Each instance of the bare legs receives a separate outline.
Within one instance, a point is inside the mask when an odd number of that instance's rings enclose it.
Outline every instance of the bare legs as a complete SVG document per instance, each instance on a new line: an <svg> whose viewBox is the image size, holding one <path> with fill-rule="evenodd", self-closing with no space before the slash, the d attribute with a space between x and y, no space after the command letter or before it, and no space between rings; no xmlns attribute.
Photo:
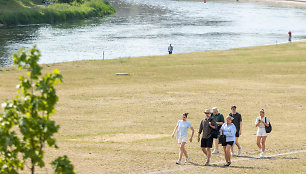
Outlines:
<svg viewBox="0 0 306 174"><path fill-rule="evenodd" d="M218 152L219 148L218 149L219 145L218 143L219 143L218 138L217 137L215 140L215 150L217 150Z"/></svg>
<svg viewBox="0 0 306 174"><path fill-rule="evenodd" d="M210 162L211 154L211 148L205 148L203 147L201 148L203 152L207 157L207 162L209 163Z"/></svg>
<svg viewBox="0 0 306 174"><path fill-rule="evenodd" d="M265 144L267 136L257 136L257 145L262 151L263 153L265 150ZM262 139L262 143L261 141Z"/></svg>
<svg viewBox="0 0 306 174"><path fill-rule="evenodd" d="M238 141L239 137L235 137L235 143L237 146L239 150L241 147ZM233 154L233 146L231 146L231 151Z"/></svg>
<svg viewBox="0 0 306 174"><path fill-rule="evenodd" d="M260 141L261 140L261 136L257 136L257 142L256 143L260 150L262 147Z"/></svg>
<svg viewBox="0 0 306 174"><path fill-rule="evenodd" d="M239 150L241 147L238 141L239 137L235 137L235 143L237 146Z"/></svg>
<svg viewBox="0 0 306 174"><path fill-rule="evenodd" d="M225 153L225 157L226 163L232 162L231 161L231 156L230 152L232 147L231 145L226 145L228 146L223 146L224 151Z"/></svg>
<svg viewBox="0 0 306 174"><path fill-rule="evenodd" d="M186 142L182 142L180 145L179 161L181 161L183 154L184 154L187 159L188 157L188 155L186 150L185 147Z"/></svg>
<svg viewBox="0 0 306 174"><path fill-rule="evenodd" d="M265 144L267 136L263 136L265 137L262 137L262 152L266 151L265 150Z"/></svg>

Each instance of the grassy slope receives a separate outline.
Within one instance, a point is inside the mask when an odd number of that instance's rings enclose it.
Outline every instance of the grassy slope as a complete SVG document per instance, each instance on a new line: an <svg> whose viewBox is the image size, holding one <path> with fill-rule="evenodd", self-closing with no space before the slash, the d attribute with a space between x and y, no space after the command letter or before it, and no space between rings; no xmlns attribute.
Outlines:
<svg viewBox="0 0 306 174"><path fill-rule="evenodd" d="M225 51L214 51L166 56L134 58L100 61L85 61L46 65L45 69L49 71L58 67L64 75L64 83L58 87L59 101L54 119L62 126L58 135L60 151L51 151L47 154L50 158L58 154L68 154L72 159L78 173L122 173L133 172L137 173L167 169L177 169L175 163L178 153L178 147L175 140L169 137L177 121L184 112L190 112L189 120L197 131L200 120L205 116L201 113L204 108L219 107L221 113L225 115L229 113L231 104L235 104L243 117L243 132L240 142L243 146L244 156L259 155L255 142L256 136L255 119L258 114L259 109L264 108L273 126L273 131L268 137L266 155L297 150L306 149L306 144L304 120L306 109L306 43L296 43L290 44L236 49ZM233 167L229 169L218 167L197 167L190 164L189 173L217 172L246 173L302 173L305 169L306 153L302 153L269 159L242 161L233 162ZM3 68L0 72L0 86L0 100L14 96L16 80L20 72L14 68ZM187 144L187 150L191 156L191 163L196 164L203 164L204 158L197 142ZM213 156L211 162L216 162L224 160L223 153ZM119 72L128 72L131 76L119 77L114 75ZM179 170L171 173L180 173Z"/></svg>
<svg viewBox="0 0 306 174"><path fill-rule="evenodd" d="M46 7L42 5L40 0L0 0L0 23L7 25L24 24L50 23L62 22L70 20L81 19L92 17L99 17L110 14L114 13L115 9L110 5L102 0L89 0L83 4L79 5L60 4L56 3Z"/></svg>

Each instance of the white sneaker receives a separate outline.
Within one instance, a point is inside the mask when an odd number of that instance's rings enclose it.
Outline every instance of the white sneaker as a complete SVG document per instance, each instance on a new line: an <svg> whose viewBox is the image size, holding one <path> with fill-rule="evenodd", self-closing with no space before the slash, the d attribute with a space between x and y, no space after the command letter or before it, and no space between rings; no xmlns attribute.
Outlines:
<svg viewBox="0 0 306 174"><path fill-rule="evenodd" d="M219 150L215 150L211 153L214 154L218 154L219 152Z"/></svg>
<svg viewBox="0 0 306 174"><path fill-rule="evenodd" d="M181 161L179 160L175 163L179 165L181 164Z"/></svg>
<svg viewBox="0 0 306 174"><path fill-rule="evenodd" d="M236 155L232 152L231 151L231 156L235 156Z"/></svg>
<svg viewBox="0 0 306 174"><path fill-rule="evenodd" d="M188 162L190 158L191 157L189 157L185 159L185 163L189 163Z"/></svg>
<svg viewBox="0 0 306 174"><path fill-rule="evenodd" d="M260 158L263 158L264 156L264 152L261 152L260 154Z"/></svg>
<svg viewBox="0 0 306 174"><path fill-rule="evenodd" d="M239 156L242 152L242 148L241 146L238 150L238 154Z"/></svg>

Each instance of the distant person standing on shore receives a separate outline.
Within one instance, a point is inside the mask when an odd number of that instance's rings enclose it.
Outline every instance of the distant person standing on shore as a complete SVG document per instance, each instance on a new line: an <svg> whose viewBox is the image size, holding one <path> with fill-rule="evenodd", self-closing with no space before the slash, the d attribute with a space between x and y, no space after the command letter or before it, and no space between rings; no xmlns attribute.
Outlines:
<svg viewBox="0 0 306 174"><path fill-rule="evenodd" d="M188 121L187 120L188 113L184 113L182 116L182 120L180 120L178 121L176 126L172 134L172 138L177 130L177 136L178 142L180 145L179 159L178 160L176 163L176 164L180 165L183 154L185 155L186 159L185 158L185 163L187 163L188 162L190 158L188 155L186 150L185 149L185 144L187 143L188 137L188 129L189 127L192 131L192 134L189 140L191 143L194 134L194 130L190 122Z"/></svg>
<svg viewBox="0 0 306 174"><path fill-rule="evenodd" d="M173 50L173 46L170 44L168 48L169 55L170 54L172 54Z"/></svg>
<svg viewBox="0 0 306 174"><path fill-rule="evenodd" d="M242 148L239 143L238 140L241 135L242 131L242 119L241 114L236 111L236 106L234 105L232 106L231 107L232 112L228 115L232 117L233 117L233 124L234 124L236 128L236 132L235 137L236 135L235 144L237 145L238 149L238 155L240 155L242 151ZM231 148L231 156L234 156L235 155L233 151L233 145Z"/></svg>
<svg viewBox="0 0 306 174"><path fill-rule="evenodd" d="M257 145L260 149L260 157L264 157L265 145L266 140L267 136L267 131L266 133L265 127L269 127L269 121L267 117L265 115L264 109L261 109L260 112L260 116L257 117L255 122L255 126L258 127L257 134ZM259 141L263 140L262 141L262 142Z"/></svg>
<svg viewBox="0 0 306 174"><path fill-rule="evenodd" d="M288 40L290 44L292 41L292 32L290 31L288 33L289 37Z"/></svg>

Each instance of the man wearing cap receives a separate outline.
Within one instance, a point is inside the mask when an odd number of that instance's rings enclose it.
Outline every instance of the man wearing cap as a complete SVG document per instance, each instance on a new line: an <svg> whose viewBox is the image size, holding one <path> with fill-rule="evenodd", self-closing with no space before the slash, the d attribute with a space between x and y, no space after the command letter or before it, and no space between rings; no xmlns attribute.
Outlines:
<svg viewBox="0 0 306 174"><path fill-rule="evenodd" d="M237 145L238 149L238 155L240 155L242 151L242 147L240 145L238 141L239 137L240 135L241 137L242 129L242 119L241 114L236 111L236 106L235 105L231 106L231 108L232 111L229 115L234 118L233 121L232 121L236 128L236 133L235 144ZM231 155L234 156L233 147L232 145L231 150Z"/></svg>
<svg viewBox="0 0 306 174"><path fill-rule="evenodd" d="M204 112L206 116L206 118L205 118L201 121L199 130L198 135L198 142L200 141L200 137L201 133L203 133L202 135L201 144L201 148L203 152L207 157L207 160L205 164L207 166L211 165L209 164L211 155L211 150L213 142L213 139L211 135L211 130L214 129L215 129L216 124L215 120L210 117L211 113L209 109L206 109Z"/></svg>
<svg viewBox="0 0 306 174"><path fill-rule="evenodd" d="M212 109L213 113L211 114L211 118L212 118L216 121L217 125L220 125L220 127L224 124L225 120L224 122L224 117L220 112L219 114L218 109L217 107L213 107ZM213 152L212 153L212 154L216 154L219 153L219 147L218 149L219 145L218 138L213 137L215 140L215 146L214 144L215 148ZM217 131L219 131L218 129Z"/></svg>

